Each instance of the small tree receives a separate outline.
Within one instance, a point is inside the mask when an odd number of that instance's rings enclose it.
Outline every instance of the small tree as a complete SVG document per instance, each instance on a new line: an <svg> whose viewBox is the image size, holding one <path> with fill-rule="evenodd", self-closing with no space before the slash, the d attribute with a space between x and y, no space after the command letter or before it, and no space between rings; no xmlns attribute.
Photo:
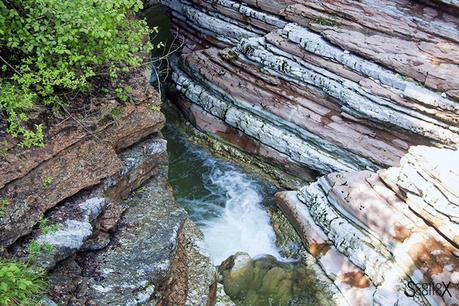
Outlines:
<svg viewBox="0 0 459 306"><path fill-rule="evenodd" d="M79 90L87 92L91 90L93 77L104 75L113 79L118 78L121 72L140 65L145 54L151 49L151 45L146 38L149 30L145 22L133 17L142 7L142 0L118 0L114 1L100 0L18 0L12 1L0 0L0 111L8 123L8 131L12 136L21 138L21 145L26 147L43 145L42 125L37 124L33 129L27 124L29 112L38 105L53 106L71 102L62 100L63 93Z"/></svg>

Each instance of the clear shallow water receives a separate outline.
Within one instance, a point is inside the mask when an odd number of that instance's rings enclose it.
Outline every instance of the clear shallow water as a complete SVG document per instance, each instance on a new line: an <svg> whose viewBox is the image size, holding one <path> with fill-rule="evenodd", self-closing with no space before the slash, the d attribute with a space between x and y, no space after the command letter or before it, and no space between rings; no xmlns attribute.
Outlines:
<svg viewBox="0 0 459 306"><path fill-rule="evenodd" d="M270 218L264 205L271 205L273 200L272 196L275 192L274 188L257 178L248 174L244 169L227 161L214 157L204 148L190 143L177 130L171 123L165 128L165 135L168 141L169 161L169 181L173 187L177 200L188 212L191 218L203 231L207 248L215 265L219 265L222 261L239 251L248 253L252 257L269 254L281 260L281 256L275 243L276 237L270 222Z"/></svg>
<svg viewBox="0 0 459 306"><path fill-rule="evenodd" d="M223 262L219 269L225 291L238 306L255 306L276 305L289 306L318 305L325 306L333 304L327 291L315 277L315 273L302 263L283 259L276 245L276 237L266 208L274 204L273 194L276 190L264 181L247 173L244 169L230 162L212 156L206 149L190 143L172 123L178 119L174 113L168 110L168 124L163 131L168 141L169 163L169 181L173 187L177 200L188 212L191 218L203 231L208 251L215 265L219 265ZM150 26L159 26L160 32L157 37L153 38L153 43L160 41L166 42L166 50L172 42L172 37L169 32L170 22L163 6L155 6L144 12ZM233 271L234 256L229 257L238 252L248 253L253 258L240 269ZM156 68L167 73L167 66L164 61L155 63ZM153 54L154 57L163 54ZM160 82L156 84L160 89Z"/></svg>
<svg viewBox="0 0 459 306"><path fill-rule="evenodd" d="M173 187L177 200L188 212L191 218L203 231L207 249L215 265L220 265L219 269L225 291L238 306L264 306L268 305L293 306L319 305L323 306L334 305L327 291L317 280L313 271L302 263L282 258L276 244L276 237L266 208L273 204L273 194L277 190L265 182L249 174L242 168L230 162L214 157L204 148L189 142L169 120L164 133L168 141L169 163L169 181ZM233 255L239 252L246 252L251 258L233 272L235 260Z"/></svg>

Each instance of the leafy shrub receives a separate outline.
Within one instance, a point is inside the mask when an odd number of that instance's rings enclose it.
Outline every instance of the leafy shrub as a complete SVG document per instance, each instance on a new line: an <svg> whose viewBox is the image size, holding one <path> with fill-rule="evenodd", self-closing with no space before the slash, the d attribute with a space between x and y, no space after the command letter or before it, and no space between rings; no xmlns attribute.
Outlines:
<svg viewBox="0 0 459 306"><path fill-rule="evenodd" d="M46 282L44 276L44 272L38 269L21 262L9 260L0 260L0 306L21 305L37 305L41 294L43 294L46 288Z"/></svg>
<svg viewBox="0 0 459 306"><path fill-rule="evenodd" d="M43 136L42 127L39 123L32 130L27 123L30 111L39 106L58 106L71 101L66 101L65 94L72 91L90 91L92 78L103 75L111 80L118 78L121 72L126 71L141 64L143 55L151 49L151 45L146 39L149 29L144 21L134 18L134 14L142 8L142 0L119 0L115 1L97 0L74 0L70 1L52 0L16 0L14 1L0 1L0 111L8 122L8 132L13 136L22 138L21 145L25 147L42 145Z"/></svg>

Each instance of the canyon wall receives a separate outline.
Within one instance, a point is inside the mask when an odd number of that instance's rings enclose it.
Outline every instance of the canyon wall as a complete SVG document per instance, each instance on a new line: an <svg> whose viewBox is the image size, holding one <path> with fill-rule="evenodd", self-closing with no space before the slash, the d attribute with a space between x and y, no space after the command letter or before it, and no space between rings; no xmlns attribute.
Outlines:
<svg viewBox="0 0 459 306"><path fill-rule="evenodd" d="M202 234L188 218L185 210L176 203L171 188L168 184L168 159L165 141L160 132L166 120L160 110L161 99L150 85L143 71L132 72L127 81L132 90L129 95L130 103L120 103L105 96L92 99L96 110L83 118L70 116L46 130L45 147L23 150L8 134L0 134L0 141L7 139L9 146L0 157L0 257L27 261L47 271L49 282L47 305L85 305L135 305L151 303L159 305L205 305L209 299L215 299L215 289L208 288L215 283L215 270L209 257L201 251Z"/></svg>
<svg viewBox="0 0 459 306"><path fill-rule="evenodd" d="M459 287L457 191L458 179L459 107L459 1L352 1L248 0L241 2L226 0L161 0L170 10L175 35L183 41L182 53L172 60L172 84L168 95L196 127L247 152L255 154L301 178L306 172L325 175L316 182L295 191L278 193L278 204L295 227L312 254L352 305L445 305L459 305ZM449 286L443 296L418 293L411 296L413 284L432 283Z"/></svg>
<svg viewBox="0 0 459 306"><path fill-rule="evenodd" d="M459 74L458 27L457 6L453 3L442 10L419 3L407 1L249 1L241 3L228 0L214 1L162 1L170 7L176 35L184 40L183 54L173 65L173 79L181 108L196 125L244 149L277 161L285 167L299 165L324 173L362 169L375 170L381 167L395 166L411 145L431 145L454 148L459 141L458 117L459 83L454 76Z"/></svg>

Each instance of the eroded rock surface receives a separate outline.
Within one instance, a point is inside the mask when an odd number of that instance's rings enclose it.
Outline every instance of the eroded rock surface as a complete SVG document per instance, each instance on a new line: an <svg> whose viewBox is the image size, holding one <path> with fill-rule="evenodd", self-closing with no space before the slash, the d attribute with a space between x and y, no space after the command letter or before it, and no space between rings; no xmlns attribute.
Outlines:
<svg viewBox="0 0 459 306"><path fill-rule="evenodd" d="M315 277L313 272L306 266L299 263L285 263L277 261L274 257L269 256L253 259L246 253L239 252L224 261L219 268L225 291L237 305L266 305L270 304L277 305L335 305L329 292L323 288L324 286Z"/></svg>
<svg viewBox="0 0 459 306"><path fill-rule="evenodd" d="M183 54L173 65L174 92L178 104L196 126L250 152L254 152L282 165L295 164L322 172L361 170L376 170L382 167L395 166L410 146L424 144L454 148L459 143L458 86L455 75L459 66L459 30L456 4L420 3L409 1L267 1L196 0L186 1L162 0L170 9L175 31L185 42Z"/></svg>
<svg viewBox="0 0 459 306"><path fill-rule="evenodd" d="M158 111L160 100L143 76L133 80L130 103L120 104L113 100L99 106L100 111L86 118L93 125L83 126L79 121L66 120L47 131L45 148L20 151L13 143L3 155L0 164L0 198L3 204L0 219L0 250L2 256L24 259L47 270L49 275L48 304L71 305L201 305L214 298L215 269L209 258L199 246L202 234L190 222L185 211L176 202L167 181L168 162L166 142L159 133L165 122L164 115ZM118 116L113 116L113 108Z"/></svg>
<svg viewBox="0 0 459 306"><path fill-rule="evenodd" d="M173 82L169 94L187 117L198 128L253 154L258 155L301 177L298 167L314 170L326 175L298 192L282 193L277 196L278 204L303 238L304 243L350 304L412 305L452 305L459 304L457 264L458 247L457 178L459 135L459 84L456 76L459 72L459 7L457 1L354 1L248 0L244 1L220 0L161 0L169 8L175 31L184 41L183 53L172 62ZM406 296L405 291L409 282L451 282L451 296Z"/></svg>
<svg viewBox="0 0 459 306"><path fill-rule="evenodd" d="M283 192L277 195L278 204L292 222L312 253L320 247L316 257L326 271L341 260L335 259L327 263L327 257L339 255L344 258L345 265L338 265L338 270L329 274L336 278L337 285L343 280L342 275L349 275L346 266L352 266L354 275L361 275L371 287L375 287L373 295L368 295L365 304L380 303L384 305L399 303L410 303L438 305L456 305L459 301L459 267L457 237L457 225L454 212L454 192L451 183L457 181L457 165L451 162L457 159L457 151L425 147L412 147L402 159L400 166L376 173L367 171L338 173L332 173L303 188L298 192ZM409 282L420 283L449 283L449 291L442 296L417 294L414 298L407 296ZM442 210L449 205L452 206L448 212ZM360 282L353 283L356 292ZM352 301L356 297L345 296Z"/></svg>

